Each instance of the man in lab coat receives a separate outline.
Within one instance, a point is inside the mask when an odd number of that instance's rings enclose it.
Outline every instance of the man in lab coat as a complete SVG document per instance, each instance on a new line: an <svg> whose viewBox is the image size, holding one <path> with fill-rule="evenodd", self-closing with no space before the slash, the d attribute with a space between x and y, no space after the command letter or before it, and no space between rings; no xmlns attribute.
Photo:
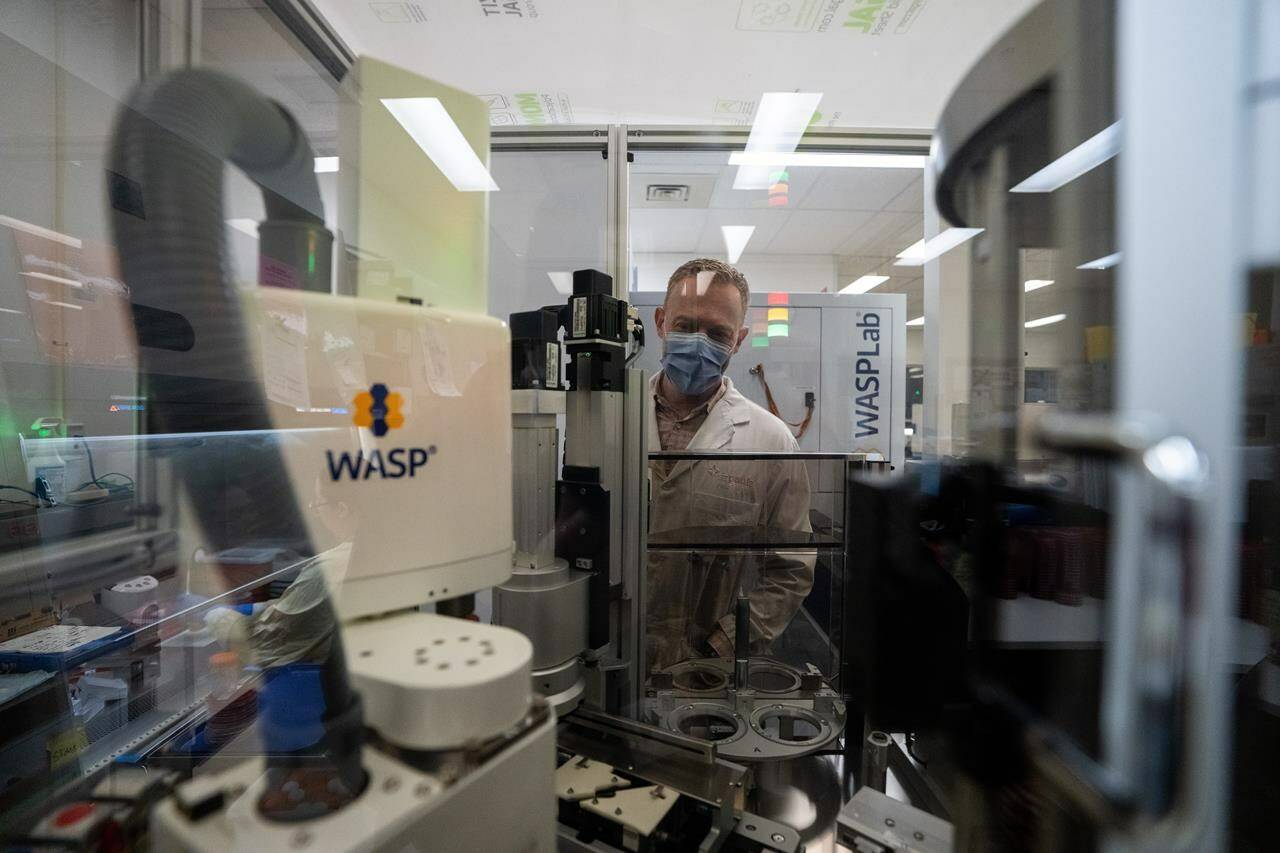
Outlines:
<svg viewBox="0 0 1280 853"><path fill-rule="evenodd" d="M681 265L670 278L665 302L655 313L655 327L663 345L663 370L651 378L650 451L753 451L798 452L798 444L786 424L766 410L745 398L723 372L749 332L744 326L750 293L744 276L728 263L698 258ZM798 610L813 584L813 552L755 554L649 550L647 668L654 672L691 657L734 657L735 603L740 585L749 598L751 654L765 654ZM717 536L713 528L749 529L809 533L810 484L805 467L799 460L655 461L650 467L651 502L650 531L655 541L683 539L706 543ZM689 528L688 537L673 532Z"/></svg>

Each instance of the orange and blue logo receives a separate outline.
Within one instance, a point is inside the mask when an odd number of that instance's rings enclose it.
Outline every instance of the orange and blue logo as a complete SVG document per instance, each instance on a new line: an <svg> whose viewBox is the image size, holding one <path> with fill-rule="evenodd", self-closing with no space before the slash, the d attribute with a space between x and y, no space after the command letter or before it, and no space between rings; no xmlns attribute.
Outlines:
<svg viewBox="0 0 1280 853"><path fill-rule="evenodd" d="M331 479L336 482L346 478L355 481L368 480L376 475L379 480L412 478L438 453L435 444L425 447L361 447L354 453L326 449L325 454ZM391 430L401 428L405 423L402 394L390 392L384 383L375 383L368 391L357 394L353 400L354 410L353 420L356 426L370 428L376 437L383 437Z"/></svg>
<svg viewBox="0 0 1280 853"><path fill-rule="evenodd" d="M401 409L403 398L399 393L391 392L384 383L374 383L368 391L357 394L353 401L355 412L353 418L355 425L372 429L375 436L381 437L386 435L388 431L403 426L404 418Z"/></svg>

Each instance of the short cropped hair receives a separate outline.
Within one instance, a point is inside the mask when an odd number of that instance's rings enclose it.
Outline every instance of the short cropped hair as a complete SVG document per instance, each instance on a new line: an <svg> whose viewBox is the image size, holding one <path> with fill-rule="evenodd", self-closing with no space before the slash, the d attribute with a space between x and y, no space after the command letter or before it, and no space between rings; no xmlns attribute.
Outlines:
<svg viewBox="0 0 1280 853"><path fill-rule="evenodd" d="M675 270L668 281L667 290L667 298L669 298L675 286L686 279L692 277L696 278L700 272L713 272L711 285L730 284L738 290L744 314L748 311L750 292L746 277L732 265L718 260L706 258L698 258L686 262Z"/></svg>

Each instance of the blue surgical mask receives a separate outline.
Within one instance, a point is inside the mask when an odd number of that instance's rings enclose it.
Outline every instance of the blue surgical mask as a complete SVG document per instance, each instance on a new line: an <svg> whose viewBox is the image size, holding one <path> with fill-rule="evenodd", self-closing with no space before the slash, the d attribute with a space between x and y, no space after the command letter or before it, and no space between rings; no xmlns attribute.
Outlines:
<svg viewBox="0 0 1280 853"><path fill-rule="evenodd" d="M665 338L664 352L662 363L667 378L683 395L694 396L703 393L720 382L725 367L732 353L731 347L712 341L705 333L668 332Z"/></svg>

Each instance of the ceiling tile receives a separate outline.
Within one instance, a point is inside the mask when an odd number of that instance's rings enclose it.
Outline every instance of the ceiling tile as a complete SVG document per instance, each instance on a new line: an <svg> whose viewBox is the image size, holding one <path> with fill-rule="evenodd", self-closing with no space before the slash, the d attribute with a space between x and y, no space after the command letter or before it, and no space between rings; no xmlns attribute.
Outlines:
<svg viewBox="0 0 1280 853"><path fill-rule="evenodd" d="M884 209L894 211L902 211L922 213L923 209L923 178L918 175L901 193L886 205Z"/></svg>
<svg viewBox="0 0 1280 853"><path fill-rule="evenodd" d="M838 254L836 250L874 215L864 211L826 211L794 210L767 247L768 252L775 254Z"/></svg>
<svg viewBox="0 0 1280 853"><path fill-rule="evenodd" d="M923 229L923 218L921 214L906 212L884 211L875 214L847 240L835 250L840 255L878 255L892 257L909 245L912 241L898 245L899 236L909 229Z"/></svg>
<svg viewBox="0 0 1280 853"><path fill-rule="evenodd" d="M630 215L632 251L637 253L696 252L708 217L708 210L679 210L655 209L651 210L633 210Z"/></svg>
<svg viewBox="0 0 1280 853"><path fill-rule="evenodd" d="M849 210L878 211L901 194L912 182L919 179L920 169L834 168L801 168L790 170L795 178L811 177L810 187L801 199L800 208L812 210Z"/></svg>

